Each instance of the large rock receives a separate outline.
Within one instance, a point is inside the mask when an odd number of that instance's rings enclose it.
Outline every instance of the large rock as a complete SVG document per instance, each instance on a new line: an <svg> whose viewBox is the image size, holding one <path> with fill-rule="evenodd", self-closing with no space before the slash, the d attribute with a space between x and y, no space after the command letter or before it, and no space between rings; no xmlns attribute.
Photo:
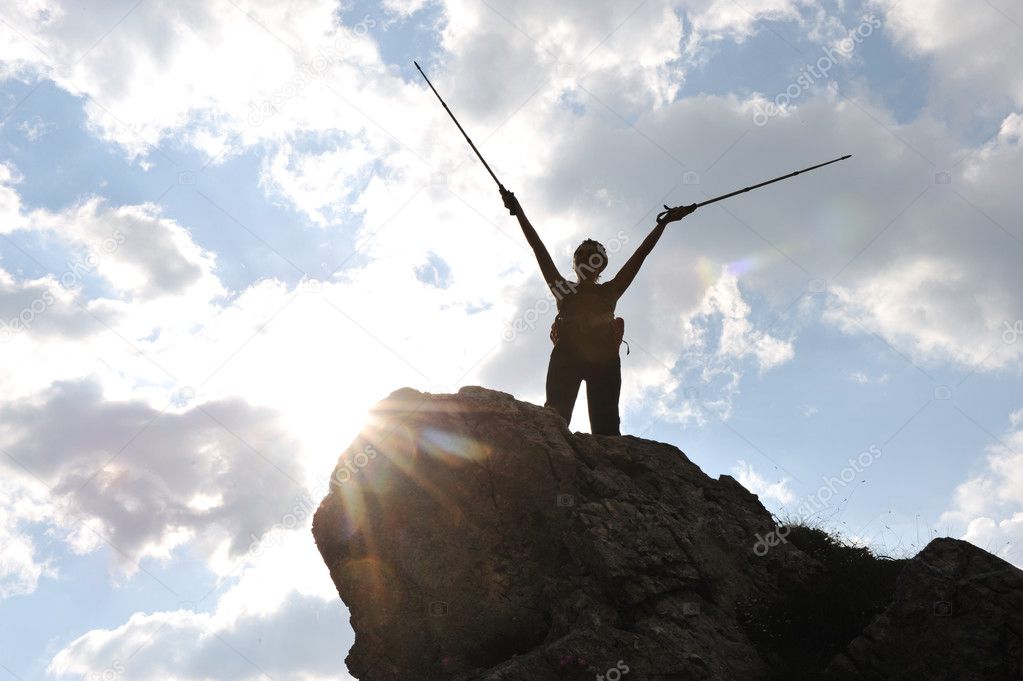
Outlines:
<svg viewBox="0 0 1023 681"><path fill-rule="evenodd" d="M674 446L635 438L572 434L557 413L487 389L465 387L456 395L432 395L404 389L378 404L367 426L340 459L329 492L314 517L313 534L339 593L348 607L356 637L346 663L360 681L548 681L574 679L656 681L821 678L833 654L849 647L829 668L830 678L1004 678L1019 662L1020 573L994 572L1006 565L972 546L935 541L909 565L893 604L857 641L849 641L889 603L896 578L880 580L862 600L878 604L866 610L840 569L842 555L814 552L821 562L777 536L775 523L756 497L730 477L709 478ZM941 599L951 602L952 614L938 619L932 610ZM914 660L920 650L935 655L936 665Z"/></svg>
<svg viewBox="0 0 1023 681"><path fill-rule="evenodd" d="M838 681L899 679L903 681L1017 681L1023 678L1023 571L967 542L944 538L934 540L906 566L899 577L893 603L831 663L828 678Z"/></svg>
<svg viewBox="0 0 1023 681"><path fill-rule="evenodd" d="M331 491L315 515L314 536L349 612L356 639L346 663L361 681L452 679L565 679L567 673L619 673L628 666L628 679L755 679L766 677L767 666L737 623L736 605L757 590L776 588L779 578L811 567L791 546L781 545L759 560L753 551L757 538L773 531L774 522L756 498L727 475L713 481L674 447L637 438L572 435L557 413L481 388L463 388L457 396L398 391L376 408L372 423L342 457Z"/></svg>

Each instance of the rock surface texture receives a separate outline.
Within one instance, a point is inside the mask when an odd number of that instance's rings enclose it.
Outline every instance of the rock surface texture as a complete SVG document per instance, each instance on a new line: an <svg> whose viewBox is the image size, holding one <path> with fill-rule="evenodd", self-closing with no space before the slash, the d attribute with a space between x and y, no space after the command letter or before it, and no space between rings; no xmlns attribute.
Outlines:
<svg viewBox="0 0 1023 681"><path fill-rule="evenodd" d="M837 657L828 668L829 678L844 681L879 681L889 679L928 679L934 681L984 681L992 679L1023 679L1023 571L967 542L946 538L934 540L905 567L899 578L893 603Z"/></svg>
<svg viewBox="0 0 1023 681"><path fill-rule="evenodd" d="M314 517L313 534L337 589L349 609L356 638L346 662L359 681L540 681L596 679L639 681L795 679L785 659L750 631L750 603L769 604L781 598L812 598L825 568L790 542L771 542L776 525L757 498L729 476L711 479L674 446L630 437L573 435L555 412L483 388L464 388L456 395L435 395L400 389L376 407L368 425L341 457L328 493ZM817 678L952 678L1019 679L1021 621L1020 598L1021 572L969 544L937 539L903 570L893 603L855 641L838 641L833 652L846 648ZM934 655L929 662L907 662L919 649ZM937 601L951 603L951 614L934 614ZM960 659L975 667L953 676Z"/></svg>

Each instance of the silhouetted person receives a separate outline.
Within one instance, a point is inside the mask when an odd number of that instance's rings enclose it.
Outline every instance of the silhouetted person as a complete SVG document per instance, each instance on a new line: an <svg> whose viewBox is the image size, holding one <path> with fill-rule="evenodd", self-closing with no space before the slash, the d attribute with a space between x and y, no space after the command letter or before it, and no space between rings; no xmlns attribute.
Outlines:
<svg viewBox="0 0 1023 681"><path fill-rule="evenodd" d="M513 193L503 189L502 196L505 205L517 218L525 236L536 257L545 281L556 299L558 312L551 335L554 345L550 357L546 381L546 406L553 407L569 424L581 382L586 381L589 416L592 434L620 435L619 400L621 384L621 365L619 351L623 330L614 313L617 302L632 282L645 259L660 238L667 224L682 219L696 208L685 206L668 210L636 251L612 280L602 283L597 280L607 264L607 252L600 243L589 239L581 243L574 253L573 268L578 281L570 282L560 275L542 241L527 218Z"/></svg>

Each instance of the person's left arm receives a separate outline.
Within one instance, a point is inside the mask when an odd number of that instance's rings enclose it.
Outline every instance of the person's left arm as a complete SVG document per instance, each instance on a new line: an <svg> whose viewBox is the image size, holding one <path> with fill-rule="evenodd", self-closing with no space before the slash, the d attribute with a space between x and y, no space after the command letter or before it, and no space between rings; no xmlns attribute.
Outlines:
<svg viewBox="0 0 1023 681"><path fill-rule="evenodd" d="M682 206L668 210L657 222L655 226L611 282L619 298L631 284L646 258L660 239L668 223L680 220L694 211L696 206Z"/></svg>

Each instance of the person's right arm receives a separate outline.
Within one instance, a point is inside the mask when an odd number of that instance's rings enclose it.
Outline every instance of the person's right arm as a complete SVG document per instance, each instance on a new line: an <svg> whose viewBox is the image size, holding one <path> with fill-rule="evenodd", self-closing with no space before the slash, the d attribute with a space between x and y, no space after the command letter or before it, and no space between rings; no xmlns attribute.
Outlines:
<svg viewBox="0 0 1023 681"><path fill-rule="evenodd" d="M514 194L506 189L502 189L502 197L505 205L512 215L516 216L527 241L534 253L545 281L551 289L555 290L562 278L545 246L526 216Z"/></svg>

